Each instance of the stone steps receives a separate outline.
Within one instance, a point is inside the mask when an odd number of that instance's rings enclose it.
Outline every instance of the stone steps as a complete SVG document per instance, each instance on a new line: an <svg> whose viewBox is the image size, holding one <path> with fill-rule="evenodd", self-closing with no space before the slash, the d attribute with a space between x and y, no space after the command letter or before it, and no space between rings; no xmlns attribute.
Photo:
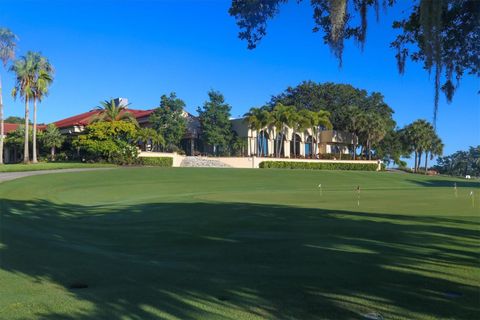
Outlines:
<svg viewBox="0 0 480 320"><path fill-rule="evenodd" d="M230 166L221 162L217 160L202 157L188 156L181 161L180 167L209 167L226 168L230 167Z"/></svg>

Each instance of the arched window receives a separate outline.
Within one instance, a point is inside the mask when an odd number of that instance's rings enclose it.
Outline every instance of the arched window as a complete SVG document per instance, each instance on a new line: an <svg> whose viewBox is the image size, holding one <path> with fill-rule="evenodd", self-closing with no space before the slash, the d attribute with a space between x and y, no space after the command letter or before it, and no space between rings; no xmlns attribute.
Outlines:
<svg viewBox="0 0 480 320"><path fill-rule="evenodd" d="M296 157L300 156L301 152L300 148L301 138L299 134L293 133L292 136L290 143L290 157Z"/></svg>
<svg viewBox="0 0 480 320"><path fill-rule="evenodd" d="M314 144L315 144L315 140L312 136L308 136L305 143L305 156L307 157L311 157L314 155L315 151Z"/></svg>
<svg viewBox="0 0 480 320"><path fill-rule="evenodd" d="M285 155L284 145L286 140L285 135L284 137L283 133L278 133L275 139L274 148L274 152L276 157L284 157Z"/></svg>

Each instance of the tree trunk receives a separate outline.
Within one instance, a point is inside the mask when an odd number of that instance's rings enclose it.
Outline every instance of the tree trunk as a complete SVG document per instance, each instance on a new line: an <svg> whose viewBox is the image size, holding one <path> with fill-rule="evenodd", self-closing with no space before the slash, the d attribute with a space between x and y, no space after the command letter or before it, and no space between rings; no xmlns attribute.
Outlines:
<svg viewBox="0 0 480 320"><path fill-rule="evenodd" d="M4 128L3 103L3 99L2 86L1 75L0 78L0 165L3 164L4 164L3 154L4 140Z"/></svg>
<svg viewBox="0 0 480 320"><path fill-rule="evenodd" d="M259 147L258 146L258 132L256 129L256 135L254 141L254 155L257 156L258 156L258 151Z"/></svg>
<svg viewBox="0 0 480 320"><path fill-rule="evenodd" d="M293 141L294 143L293 149L294 157L295 158L297 157L296 152L296 135L294 131Z"/></svg>
<svg viewBox="0 0 480 320"><path fill-rule="evenodd" d="M279 157L281 157L282 152L284 149L283 150L284 146L284 141L283 137L284 139L283 131L281 131L281 134L279 142Z"/></svg>
<svg viewBox="0 0 480 320"><path fill-rule="evenodd" d="M367 148L368 156L368 160L372 160L372 151L370 149L370 139L368 139L367 142Z"/></svg>
<svg viewBox="0 0 480 320"><path fill-rule="evenodd" d="M416 150L414 152L415 156L414 161L414 171L416 174L417 170L417 154L418 154Z"/></svg>
<svg viewBox="0 0 480 320"><path fill-rule="evenodd" d="M353 144L353 160L356 160L356 144Z"/></svg>
<svg viewBox="0 0 480 320"><path fill-rule="evenodd" d="M311 144L310 157L313 158L314 158L314 155L316 146L314 140L315 142L315 138L312 134L312 140Z"/></svg>
<svg viewBox="0 0 480 320"><path fill-rule="evenodd" d="M423 152L420 150L418 153L418 157L417 170L420 170L422 155Z"/></svg>
<svg viewBox="0 0 480 320"><path fill-rule="evenodd" d="M55 161L55 146L52 146L51 149L51 160L54 161Z"/></svg>
<svg viewBox="0 0 480 320"><path fill-rule="evenodd" d="M37 100L34 96L33 105L34 103L33 112L33 121L32 144L33 148L32 153L33 151L32 158L32 162L34 163L38 163L37 156L37 143L36 145L37 123L36 117L37 109Z"/></svg>
<svg viewBox="0 0 480 320"><path fill-rule="evenodd" d="M279 158L279 139L277 130L275 130L275 135L276 133L275 140L275 147L274 149L275 153L275 157Z"/></svg>
<svg viewBox="0 0 480 320"><path fill-rule="evenodd" d="M28 100L29 98L27 94L25 97L25 126L24 145L24 157L23 161L26 165L30 162L29 151L29 107Z"/></svg>
<svg viewBox="0 0 480 320"><path fill-rule="evenodd" d="M425 152L425 174L427 174L428 166L428 152Z"/></svg>
<svg viewBox="0 0 480 320"><path fill-rule="evenodd" d="M261 155L264 156L265 156L266 151L265 148L264 141L265 143L265 133L262 129L261 140L261 145L260 147L261 151Z"/></svg>
<svg viewBox="0 0 480 320"><path fill-rule="evenodd" d="M257 149L258 149L257 151L259 155L259 156L263 156L263 142L262 135L263 137L263 132L259 132L261 133L257 135L257 145L258 145Z"/></svg>

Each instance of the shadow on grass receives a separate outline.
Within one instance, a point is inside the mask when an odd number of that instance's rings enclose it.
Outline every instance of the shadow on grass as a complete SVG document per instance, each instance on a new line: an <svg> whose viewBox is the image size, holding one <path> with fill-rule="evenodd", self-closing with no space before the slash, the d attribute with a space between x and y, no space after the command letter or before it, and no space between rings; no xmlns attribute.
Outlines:
<svg viewBox="0 0 480 320"><path fill-rule="evenodd" d="M23 202L0 200L2 218L0 228L0 268L7 272L24 274L41 281L47 279L68 289L72 297L94 304L90 310L72 310L66 314L56 311L35 311L37 319L160 319L172 317L183 319L237 319L255 316L265 319L360 319L362 313L377 311L387 317L411 319L429 315L433 318L473 319L479 315L478 248L479 241L478 220L363 213L240 203L152 203L114 209L101 207L61 205L45 201ZM71 289L71 285L89 285L83 289ZM465 270L475 270L475 276Z"/></svg>

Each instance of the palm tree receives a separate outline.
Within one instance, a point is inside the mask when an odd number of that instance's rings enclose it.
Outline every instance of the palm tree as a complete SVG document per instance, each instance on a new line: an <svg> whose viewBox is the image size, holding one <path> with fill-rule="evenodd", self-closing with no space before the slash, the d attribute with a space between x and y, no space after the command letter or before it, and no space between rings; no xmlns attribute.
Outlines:
<svg viewBox="0 0 480 320"><path fill-rule="evenodd" d="M145 152L146 150L146 146L150 140L152 146L152 150L156 150L157 146L162 146L166 143L162 135L152 128L142 128L138 130L137 135L137 141L141 142L143 143L145 147Z"/></svg>
<svg viewBox="0 0 480 320"><path fill-rule="evenodd" d="M293 116L294 120L293 128L294 130L294 154L295 156L297 152L296 147L296 136L295 132L304 133L309 127L308 115L310 111L305 109L303 109L297 113Z"/></svg>
<svg viewBox="0 0 480 320"><path fill-rule="evenodd" d="M292 125L292 120L296 111L295 106L286 106L279 103L273 109L271 113L271 123L274 127L277 135L275 143L276 143L276 157L280 157L282 151L283 145L283 140L286 135L287 128Z"/></svg>
<svg viewBox="0 0 480 320"><path fill-rule="evenodd" d="M377 143L382 140L385 135L387 131L386 124L383 118L378 113L372 112L368 112L364 113L361 113L358 120L359 121L358 125L360 126L360 133L363 139L363 143L362 147L366 157L371 161L371 151L373 146Z"/></svg>
<svg viewBox="0 0 480 320"><path fill-rule="evenodd" d="M102 104L96 108L101 112L93 118L91 122L97 122L104 121L108 122L119 121L128 121L138 125L138 124L133 114L126 110L128 106L120 105L120 102L114 99L102 101L99 103Z"/></svg>
<svg viewBox="0 0 480 320"><path fill-rule="evenodd" d="M354 135L353 140L353 160L357 159L356 158L356 152L358 141L359 132L361 131L361 121L362 110L359 108L355 106L351 106L348 111L349 113L349 122L347 126L347 130L351 132Z"/></svg>
<svg viewBox="0 0 480 320"><path fill-rule="evenodd" d="M259 122L259 126L261 131L261 139L262 143L260 146L260 154L263 156L268 156L268 150L265 150L264 148L265 134L265 130L269 130L268 129L272 121L272 117L271 113L267 110L263 108L260 108L258 112L257 117Z"/></svg>
<svg viewBox="0 0 480 320"><path fill-rule="evenodd" d="M144 146L144 151L147 151L146 147L151 138L151 137L153 134L153 132L157 132L154 129L150 128L142 128L137 131L137 133L136 138L137 142L142 143Z"/></svg>
<svg viewBox="0 0 480 320"><path fill-rule="evenodd" d="M333 129L332 122L331 124L330 117L330 112L323 110L319 110L314 117L315 122L316 136L317 141L315 144L315 154L317 154L318 150L318 142L320 139L319 134L320 136L320 132L323 128L329 130Z"/></svg>
<svg viewBox="0 0 480 320"><path fill-rule="evenodd" d="M32 157L32 162L37 164L37 149L36 145L37 139L37 101L41 102L44 97L48 94L49 87L53 81L53 75L54 71L53 67L50 63L47 58L41 56L41 54L36 52L27 52L27 59L33 61L33 97L32 96L33 104L33 127L32 148L33 152Z"/></svg>
<svg viewBox="0 0 480 320"><path fill-rule="evenodd" d="M430 143L429 141L428 147L425 151L425 174L427 174L428 166L428 156L430 152L430 161L431 159L432 161L435 156L440 156L444 153L443 152L444 145L438 135L434 133L434 134L431 138Z"/></svg>
<svg viewBox="0 0 480 320"><path fill-rule="evenodd" d="M275 157L280 157L281 152L280 148L283 141L283 129L285 125L286 119L285 105L279 103L275 106L271 112L271 124L275 130L275 134L274 139L275 147L274 149L275 153Z"/></svg>
<svg viewBox="0 0 480 320"><path fill-rule="evenodd" d="M407 126L403 129L405 142L414 153L415 154L414 163L414 171L417 172L420 167L421 161L422 156L424 151L429 148L429 143L435 135L434 129L432 125L426 120L421 119L415 121Z"/></svg>
<svg viewBox="0 0 480 320"><path fill-rule="evenodd" d="M312 155L317 154L318 148L318 144L320 132L322 128L329 129L329 131L333 127L330 121L330 112L323 110L317 112L311 111L305 114L307 123L309 127L312 131Z"/></svg>
<svg viewBox="0 0 480 320"><path fill-rule="evenodd" d="M297 132L300 132L301 128L299 128L301 118L299 113L293 113L291 116L291 125L293 137L293 157L296 157L297 153L296 146L296 140Z"/></svg>
<svg viewBox="0 0 480 320"><path fill-rule="evenodd" d="M28 56L23 56L16 60L13 64L10 69L12 71L15 73L15 85L12 91L12 95L15 100L19 96L24 99L25 105L25 120L24 157L23 162L28 164L30 160L29 155L29 101L33 98L34 94L34 61L26 57Z"/></svg>
<svg viewBox="0 0 480 320"><path fill-rule="evenodd" d="M155 134L151 136L152 147L154 151L159 149L160 146L164 147L166 142L162 134L154 130L155 132Z"/></svg>
<svg viewBox="0 0 480 320"><path fill-rule="evenodd" d="M262 129L262 125L260 120L261 114L261 109L252 107L245 115L244 113L244 120L248 125L251 130L256 132L257 134L258 135L258 132ZM257 136L254 142L254 154L256 155L258 147L258 141L257 143L258 138L259 137Z"/></svg>
<svg viewBox="0 0 480 320"><path fill-rule="evenodd" d="M15 34L10 30L6 28L0 28L0 60L2 61L4 68L7 66L8 62L14 59L15 55L16 42L17 38ZM3 155L4 137L4 109L3 104L2 83L1 74L0 77L0 164L4 163Z"/></svg>
<svg viewBox="0 0 480 320"><path fill-rule="evenodd" d="M40 136L41 140L45 146L50 148L51 154L51 160L55 162L55 152L56 148L60 148L65 140L65 136L62 135L58 129L54 124L49 124L46 129Z"/></svg>

